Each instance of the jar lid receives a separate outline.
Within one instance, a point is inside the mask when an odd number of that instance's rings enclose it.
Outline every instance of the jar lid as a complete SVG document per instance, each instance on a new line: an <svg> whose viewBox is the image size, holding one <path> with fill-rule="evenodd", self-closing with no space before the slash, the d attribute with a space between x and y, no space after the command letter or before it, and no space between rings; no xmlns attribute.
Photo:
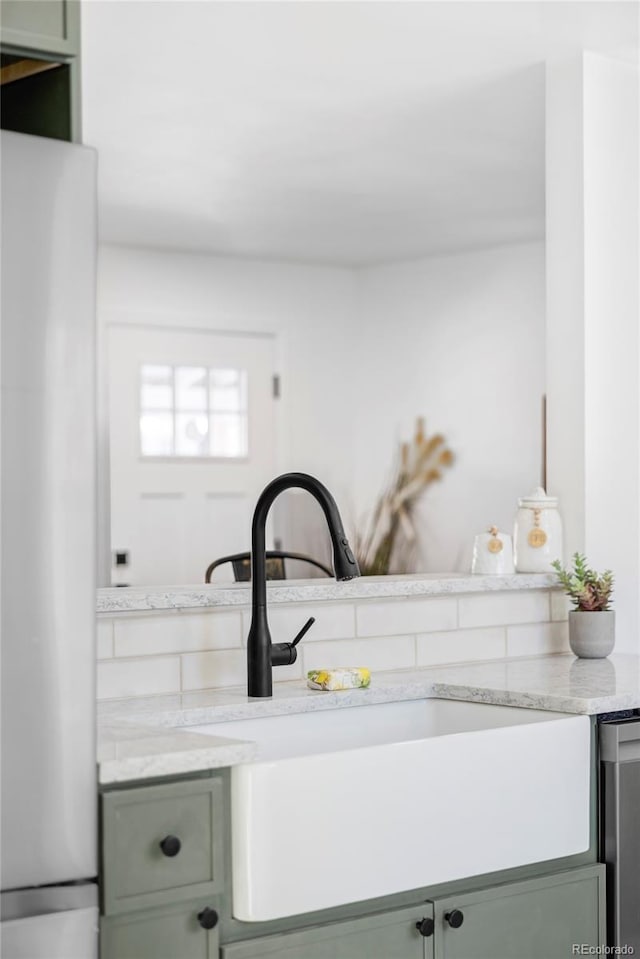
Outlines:
<svg viewBox="0 0 640 959"><path fill-rule="evenodd" d="M543 487L539 486L526 496L518 500L519 507L524 508L536 509L553 508L557 508L558 504L558 497L547 496Z"/></svg>

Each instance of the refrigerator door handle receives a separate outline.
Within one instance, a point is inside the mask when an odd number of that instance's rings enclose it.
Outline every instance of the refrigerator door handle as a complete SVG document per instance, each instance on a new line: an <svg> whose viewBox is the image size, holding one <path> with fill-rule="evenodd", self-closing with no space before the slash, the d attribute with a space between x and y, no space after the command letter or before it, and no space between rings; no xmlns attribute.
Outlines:
<svg viewBox="0 0 640 959"><path fill-rule="evenodd" d="M98 883L73 883L65 885L34 888L4 892L0 896L0 914L3 921L23 919L41 915L94 907L98 905Z"/></svg>

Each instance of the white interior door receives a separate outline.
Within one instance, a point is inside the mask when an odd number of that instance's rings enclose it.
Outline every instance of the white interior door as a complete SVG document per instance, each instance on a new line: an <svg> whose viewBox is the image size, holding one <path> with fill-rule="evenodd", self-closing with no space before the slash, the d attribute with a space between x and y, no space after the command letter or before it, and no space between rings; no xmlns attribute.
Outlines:
<svg viewBox="0 0 640 959"><path fill-rule="evenodd" d="M114 584L146 585L203 582L207 564L221 556L250 549L251 510L260 491L276 473L274 395L275 346L273 337L111 325L108 332L111 500L111 536Z"/></svg>

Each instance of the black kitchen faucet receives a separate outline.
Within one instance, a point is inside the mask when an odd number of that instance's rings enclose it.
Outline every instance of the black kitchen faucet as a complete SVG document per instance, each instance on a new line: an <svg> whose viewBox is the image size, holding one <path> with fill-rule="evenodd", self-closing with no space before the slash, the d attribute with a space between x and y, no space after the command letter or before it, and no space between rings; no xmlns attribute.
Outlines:
<svg viewBox="0 0 640 959"><path fill-rule="evenodd" d="M264 489L257 502L253 517L252 526L251 574L252 582L252 617L247 646L248 688L249 697L272 697L272 667L295 663L297 656L296 646L314 622L313 618L307 621L292 642L272 644L267 617L266 562L265 530L267 516L272 503L280 493L289 488L300 488L307 491L318 501L326 518L333 547L333 566L336 580L349 580L360 575L359 568L344 531L340 515L334 498L324 485L311 475L300 473L287 473L276 478Z"/></svg>

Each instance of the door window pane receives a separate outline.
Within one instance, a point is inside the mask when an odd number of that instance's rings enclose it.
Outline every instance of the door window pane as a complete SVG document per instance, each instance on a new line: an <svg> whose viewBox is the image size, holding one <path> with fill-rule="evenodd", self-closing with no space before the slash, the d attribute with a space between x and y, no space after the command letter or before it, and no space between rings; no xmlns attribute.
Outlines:
<svg viewBox="0 0 640 959"><path fill-rule="evenodd" d="M141 410L171 410L173 403L173 372L171 366L149 365L142 365L140 377L141 393Z"/></svg>
<svg viewBox="0 0 640 959"><path fill-rule="evenodd" d="M190 413L176 413L175 454L179 456L208 456L208 422L206 414Z"/></svg>
<svg viewBox="0 0 640 959"><path fill-rule="evenodd" d="M234 369L145 364L140 367L140 427L141 451L143 456L209 457L242 458L248 456L248 398L247 371Z"/></svg>
<svg viewBox="0 0 640 959"><path fill-rule="evenodd" d="M233 370L222 370L212 369L210 373L210 404L212 411L217 412L231 411L238 412L245 412L247 396L246 382L247 376L245 371Z"/></svg>
<svg viewBox="0 0 640 959"><path fill-rule="evenodd" d="M206 368L190 367L175 367L175 382L176 394L175 405L177 410L190 410L207 411L207 372Z"/></svg>
<svg viewBox="0 0 640 959"><path fill-rule="evenodd" d="M246 457L248 452L247 433L247 419L246 414L213 413L210 418L210 428L211 438L210 447L212 457Z"/></svg>
<svg viewBox="0 0 640 959"><path fill-rule="evenodd" d="M143 412L140 417L141 450L143 455L153 456L173 455L173 416L172 412L166 413Z"/></svg>

